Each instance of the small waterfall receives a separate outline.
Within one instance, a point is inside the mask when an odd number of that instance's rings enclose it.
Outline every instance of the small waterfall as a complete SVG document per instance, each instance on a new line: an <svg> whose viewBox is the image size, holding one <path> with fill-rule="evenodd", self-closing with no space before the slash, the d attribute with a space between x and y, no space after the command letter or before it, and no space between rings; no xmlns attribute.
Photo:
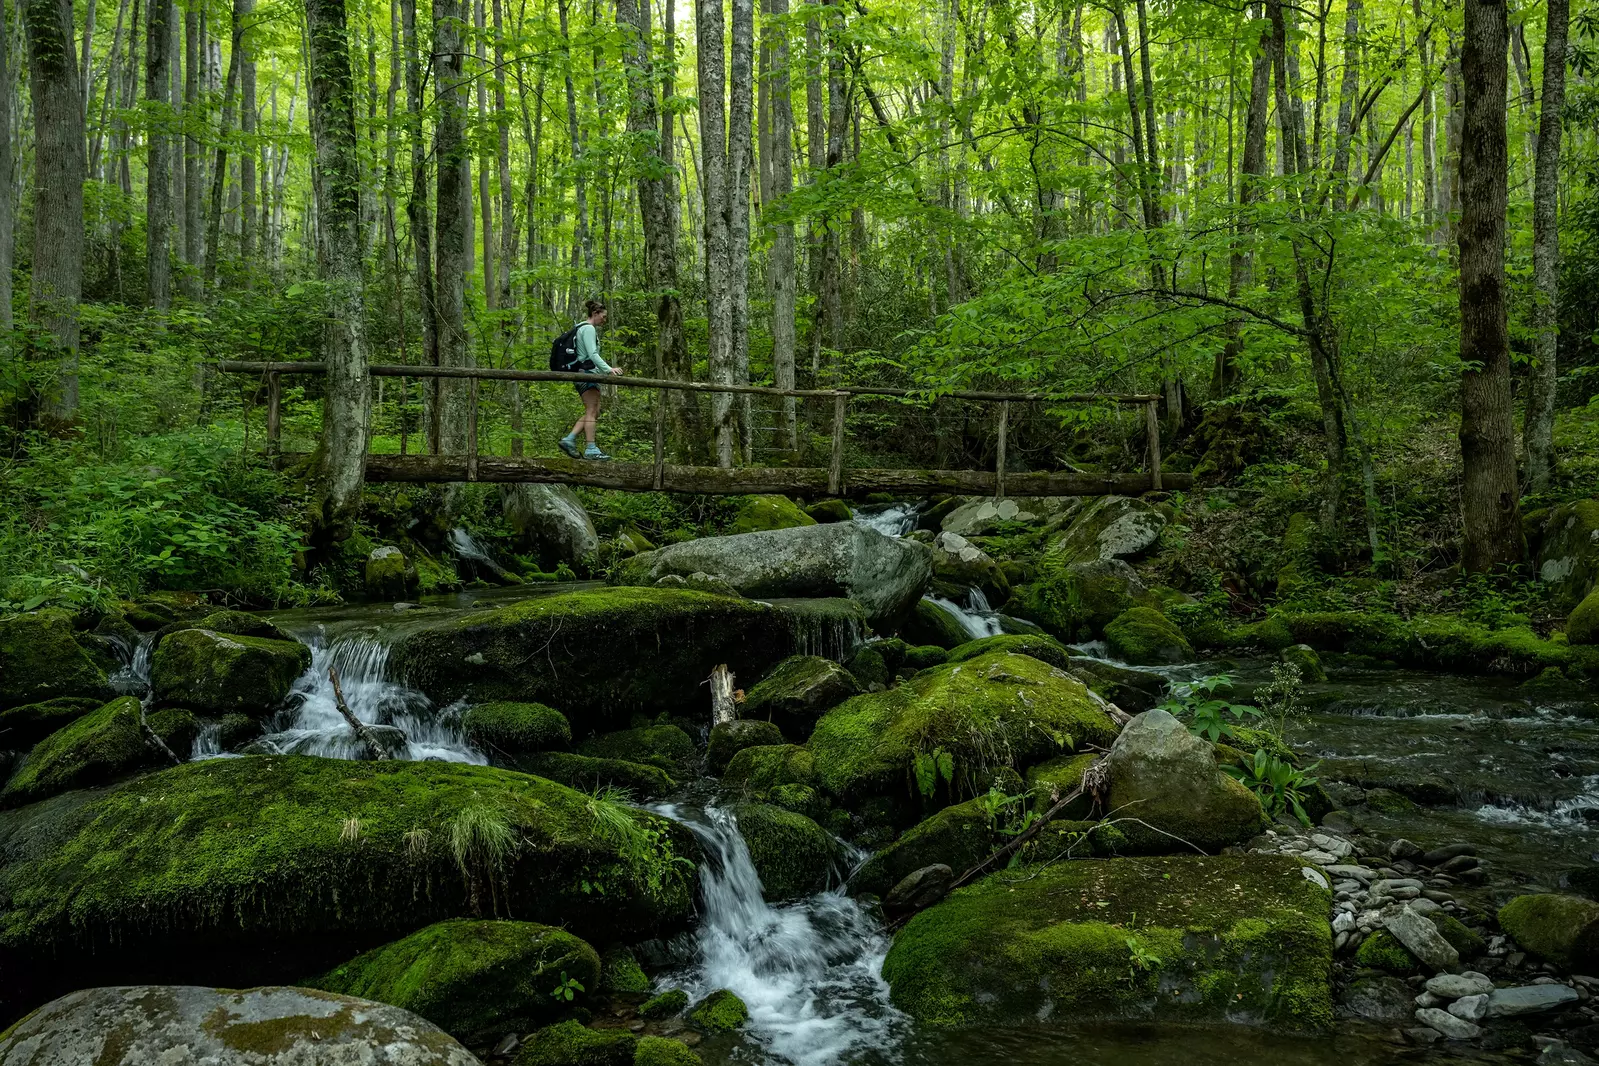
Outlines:
<svg viewBox="0 0 1599 1066"><path fill-rule="evenodd" d="M142 695L149 691L151 661L155 634L142 633L132 643L116 637L102 638L115 649L123 663L109 678L110 684L117 693L125 695Z"/></svg>
<svg viewBox="0 0 1599 1066"><path fill-rule="evenodd" d="M312 664L294 684L289 697L289 708L278 715L282 731L263 739L282 752L337 758L360 758L365 751L338 710L328 670L336 667L345 701L352 714L366 725L394 727L403 733L405 758L486 764L487 758L469 745L460 726L461 705L437 709L425 695L387 677L389 646L366 636L352 636L328 643L318 638L308 642L312 652Z"/></svg>
<svg viewBox="0 0 1599 1066"><path fill-rule="evenodd" d="M190 760L195 761L206 759L236 757L223 750L221 743L221 723L214 721L202 724L191 747Z"/></svg>
<svg viewBox="0 0 1599 1066"><path fill-rule="evenodd" d="M936 596L923 597L928 601L952 616L972 640L999 635L1004 631L999 614L992 609L981 589L973 587L968 594L968 607L963 607L947 599Z"/></svg>
<svg viewBox="0 0 1599 1066"><path fill-rule="evenodd" d="M475 577L485 577L504 584L520 584L521 580L503 568L464 528L457 527L450 530L449 540L456 553L458 561L465 563Z"/></svg>
<svg viewBox="0 0 1599 1066"><path fill-rule="evenodd" d="M920 505L916 503L898 503L872 510L852 510L853 519L856 523L888 536L897 537L903 536L916 528Z"/></svg>
<svg viewBox="0 0 1599 1066"><path fill-rule="evenodd" d="M702 916L695 937L698 961L666 982L681 986L693 1001L721 988L732 989L747 1005L751 1014L747 1034L776 1061L801 1066L825 1066L849 1062L870 1051L882 1055L899 1042L907 1021L890 1004L880 969L890 943L879 924L840 889L827 891L802 901L774 907L765 902L757 872L731 812L712 807L701 812L662 804L651 809L688 827L700 842L707 856L700 873Z"/></svg>

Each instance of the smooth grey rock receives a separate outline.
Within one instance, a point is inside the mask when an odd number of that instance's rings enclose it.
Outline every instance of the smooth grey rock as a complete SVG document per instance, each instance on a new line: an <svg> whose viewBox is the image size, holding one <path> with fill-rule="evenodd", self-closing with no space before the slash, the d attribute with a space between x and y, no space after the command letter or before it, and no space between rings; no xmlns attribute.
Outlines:
<svg viewBox="0 0 1599 1066"><path fill-rule="evenodd" d="M422 1018L396 1007L308 989L272 986L239 991L189 986L124 986L81 990L47 1003L0 1039L0 1066L49 1063L61 1066L291 1066L479 1066L478 1061L453 1038ZM261 1033L270 1032L273 1040L263 1043Z"/></svg>
<svg viewBox="0 0 1599 1066"><path fill-rule="evenodd" d="M1346 878L1358 881L1368 886L1376 877L1375 871L1365 866L1353 864L1338 864L1324 867L1329 876L1336 878Z"/></svg>
<svg viewBox="0 0 1599 1066"><path fill-rule="evenodd" d="M1413 998L1414 1007L1423 1008L1443 1007L1447 1004L1447 1000L1429 991L1424 991Z"/></svg>
<svg viewBox="0 0 1599 1066"><path fill-rule="evenodd" d="M1423 1046L1433 1044L1443 1038L1437 1030L1423 1026L1404 1029L1405 1036L1414 1043Z"/></svg>
<svg viewBox="0 0 1599 1066"><path fill-rule="evenodd" d="M1101 498L1078 513L1070 525L1047 549L1049 554L1069 562L1082 562L1135 556L1153 546L1167 523L1165 516L1153 506L1135 498L1109 496Z"/></svg>
<svg viewBox="0 0 1599 1066"><path fill-rule="evenodd" d="M1475 994L1460 998L1449 1004L1446 1010L1455 1016L1464 1020L1475 1022L1480 1020L1486 1015L1488 1000L1488 994Z"/></svg>
<svg viewBox="0 0 1599 1066"><path fill-rule="evenodd" d="M1548 1011L1577 1001L1579 997L1575 989L1561 984L1533 985L1495 990L1489 994L1487 1017L1507 1017Z"/></svg>
<svg viewBox="0 0 1599 1066"><path fill-rule="evenodd" d="M1593 1066L1594 1061L1591 1057L1561 1041L1556 1040L1545 1045L1536 1062L1537 1066Z"/></svg>
<svg viewBox="0 0 1599 1066"><path fill-rule="evenodd" d="M1457 950L1447 942L1427 918L1406 907L1385 919L1384 925L1416 958L1434 970L1451 970L1459 964L1459 955Z"/></svg>
<svg viewBox="0 0 1599 1066"><path fill-rule="evenodd" d="M941 581L981 589L990 604L1003 604L1010 596L1010 584L996 561L985 552L959 534L945 531L934 539L932 566L934 575Z"/></svg>
<svg viewBox="0 0 1599 1066"><path fill-rule="evenodd" d="M1425 986L1428 991L1447 999L1457 999L1468 996L1485 995L1492 992L1494 988L1491 980L1482 975L1474 973L1465 974L1440 974L1428 980Z"/></svg>
<svg viewBox="0 0 1599 1066"><path fill-rule="evenodd" d="M889 914L900 914L917 912L933 905L941 900L948 892L955 875L951 867L945 864L932 864L911 872L899 881L883 899L883 910Z"/></svg>
<svg viewBox="0 0 1599 1066"><path fill-rule="evenodd" d="M943 517L940 526L941 530L965 536L979 536L996 532L1003 523L1018 523L1037 524L1048 523L1073 514L1083 507L1082 497L1046 497L993 499L988 497L967 500Z"/></svg>
<svg viewBox="0 0 1599 1066"><path fill-rule="evenodd" d="M1482 1029L1477 1025L1436 1008L1420 1008L1415 1013L1416 1020L1424 1025L1437 1031L1449 1040L1464 1040L1473 1039L1481 1034Z"/></svg>
<svg viewBox="0 0 1599 1066"><path fill-rule="evenodd" d="M1356 926L1356 920L1353 914L1347 911L1341 911L1333 918L1332 928L1335 933L1342 933L1352 931Z"/></svg>
<svg viewBox="0 0 1599 1066"><path fill-rule="evenodd" d="M1408 987L1396 978L1383 976L1356 979L1350 986L1343 1000L1342 1006L1352 1014L1373 1022L1396 1023L1409 1019L1413 1013Z"/></svg>
<svg viewBox="0 0 1599 1066"><path fill-rule="evenodd" d="M1177 833L1194 845L1212 853L1259 833L1264 815L1254 794L1217 768L1212 745L1191 733L1184 724L1165 711L1157 709L1138 714L1121 730L1105 761L1110 786L1107 808L1126 818L1136 818L1160 830ZM1161 837L1147 843L1168 846L1171 839L1129 821L1123 828L1136 844L1142 836Z"/></svg>
<svg viewBox="0 0 1599 1066"><path fill-rule="evenodd" d="M560 562L574 564L598 551L599 539L588 514L571 486L518 483L501 487L502 509L511 528L522 541L537 552L541 566L552 567Z"/></svg>
<svg viewBox="0 0 1599 1066"><path fill-rule="evenodd" d="M686 578L699 572L722 580L742 595L750 598L846 596L862 604L871 621L888 620L916 603L931 578L931 549L914 541L888 537L857 523L840 522L691 540L641 554L623 564L622 584L654 585L669 574Z"/></svg>

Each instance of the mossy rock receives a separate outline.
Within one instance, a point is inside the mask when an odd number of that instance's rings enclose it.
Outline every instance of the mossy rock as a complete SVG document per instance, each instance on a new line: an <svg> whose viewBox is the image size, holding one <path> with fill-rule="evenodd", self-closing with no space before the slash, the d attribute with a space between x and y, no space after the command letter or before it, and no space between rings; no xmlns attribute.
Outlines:
<svg viewBox="0 0 1599 1066"><path fill-rule="evenodd" d="M0 806L17 807L69 790L94 786L168 762L166 756L146 740L141 723L141 707L136 697L121 697L84 716L40 742L0 792Z"/></svg>
<svg viewBox="0 0 1599 1066"><path fill-rule="evenodd" d="M724 989L712 993L696 1004L689 1014L689 1021L696 1028L708 1034L729 1033L741 1027L749 1020L747 1005L732 991Z"/></svg>
<svg viewBox="0 0 1599 1066"><path fill-rule="evenodd" d="M697 1053L678 1040L652 1036L645 1036L638 1039L632 1066L702 1066L703 1060Z"/></svg>
<svg viewBox="0 0 1599 1066"><path fill-rule="evenodd" d="M0 710L0 746L15 750L27 750L45 738L104 705L104 700L86 697L58 697L53 699Z"/></svg>
<svg viewBox="0 0 1599 1066"><path fill-rule="evenodd" d="M1136 556L1152 547L1167 523L1167 516L1157 507L1133 497L1107 496L1097 499L1075 512L1069 525L1052 540L1046 551L1046 557L1068 563L1093 561Z"/></svg>
<svg viewBox="0 0 1599 1066"><path fill-rule="evenodd" d="M805 508L805 514L818 523L827 523L853 521L853 513L846 502L838 499L830 499L817 502Z"/></svg>
<svg viewBox="0 0 1599 1066"><path fill-rule="evenodd" d="M1435 911L1426 915L1443 937L1457 952L1462 960L1470 960L1486 953L1488 947L1486 939L1457 919L1442 911Z"/></svg>
<svg viewBox="0 0 1599 1066"><path fill-rule="evenodd" d="M949 651L936 645L907 646L903 660L902 669L919 670L941 665L949 661Z"/></svg>
<svg viewBox="0 0 1599 1066"><path fill-rule="evenodd" d="M682 1013L689 1006L689 998L686 992L679 988L673 988L657 994L639 1007L638 1015L647 1019L656 1020L674 1017Z"/></svg>
<svg viewBox="0 0 1599 1066"><path fill-rule="evenodd" d="M1571 613L1565 631L1568 643L1575 645L1588 645L1599 644L1599 590L1588 594Z"/></svg>
<svg viewBox="0 0 1599 1066"><path fill-rule="evenodd" d="M1021 589L1006 610L1039 624L1052 635L1068 643L1089 639L1101 633L1110 622L1127 610L1136 606L1156 606L1157 600L1127 563L1119 559L1105 559L1067 563L1057 558L1046 558L1040 566L1038 581Z"/></svg>
<svg viewBox="0 0 1599 1066"><path fill-rule="evenodd" d="M1151 709L1160 703L1167 689L1167 682L1158 674L1101 660L1080 657L1072 660L1069 672L1084 682L1092 691L1128 713L1137 713Z"/></svg>
<svg viewBox="0 0 1599 1066"><path fill-rule="evenodd" d="M1499 909L1497 916L1501 928L1527 951L1574 972L1591 973L1599 966L1599 902L1575 896L1552 894L1530 894L1516 897Z"/></svg>
<svg viewBox="0 0 1599 1066"><path fill-rule="evenodd" d="M1534 559L1539 580L1549 587L1555 607L1574 607L1593 590L1599 571L1599 499L1582 499L1550 508L1542 523Z"/></svg>
<svg viewBox="0 0 1599 1066"><path fill-rule="evenodd" d="M181 708L162 708L149 712L145 717L145 727L179 758L185 760L189 757L199 732L200 724L192 712Z"/></svg>
<svg viewBox="0 0 1599 1066"><path fill-rule="evenodd" d="M792 528L818 524L818 520L802 510L788 497L780 495L755 495L746 497L738 505L733 518L726 531L727 535Z"/></svg>
<svg viewBox="0 0 1599 1066"><path fill-rule="evenodd" d="M1289 1031L1325 1031L1332 1024L1330 893L1304 878L1297 858L1237 856L1083 860L993 874L914 917L898 935L882 967L895 1005L924 1025L945 1028L983 1024L1016 1025L1045 1019L1251 1022Z"/></svg>
<svg viewBox="0 0 1599 1066"><path fill-rule="evenodd" d="M943 809L909 829L890 845L875 854L849 879L850 892L884 895L910 873L933 864L948 865L957 876L995 851L997 835L990 824L981 798L975 798Z"/></svg>
<svg viewBox="0 0 1599 1066"><path fill-rule="evenodd" d="M874 796L916 796L913 772L918 756L931 756L941 749L952 761L953 778L938 792L954 801L986 790L997 768L1018 772L1066 750L1111 744L1118 732L1116 724L1078 679L1034 658L996 651L967 661L928 669L893 690L855 697L822 717L810 741L821 786L847 806Z"/></svg>
<svg viewBox="0 0 1599 1066"><path fill-rule="evenodd" d="M575 1002L582 1003L598 988L600 958L591 945L563 930L531 922L492 920L454 919L434 924L338 966L311 983L310 987L401 1007L427 1019L466 1044L490 1044L505 1032L523 1032L551 1021L567 1008L567 998L551 994L562 988L572 990Z"/></svg>
<svg viewBox="0 0 1599 1066"><path fill-rule="evenodd" d="M720 775L734 756L742 749L759 746L775 746L784 744L784 738L779 728L771 722L754 719L741 719L717 724L711 729L706 752L706 770L713 775Z"/></svg>
<svg viewBox="0 0 1599 1066"><path fill-rule="evenodd" d="M1061 669L1067 669L1071 664L1068 650L1055 639L1043 634L1002 634L966 642L950 651L947 662L958 663L997 651L1027 655Z"/></svg>
<svg viewBox="0 0 1599 1066"><path fill-rule="evenodd" d="M509 768L546 778L581 792L594 793L610 789L621 790L636 799L656 799L670 794L678 788L677 780L658 766L635 763L626 760L592 757L566 752L537 752L507 758L504 762Z"/></svg>
<svg viewBox="0 0 1599 1066"><path fill-rule="evenodd" d="M1298 668L1301 681L1309 683L1323 683L1327 681L1327 674L1318 653L1306 644L1295 644L1283 649L1280 653L1281 662Z"/></svg>
<svg viewBox="0 0 1599 1066"><path fill-rule="evenodd" d="M777 609L756 602L689 591L618 587L536 597L503 607L451 617L404 637L395 646L392 661L396 674L443 706L458 699L540 701L560 707L579 734L625 725L635 711L704 713L704 679L723 662L739 676L756 677L791 652L795 638L789 619Z"/></svg>
<svg viewBox="0 0 1599 1066"><path fill-rule="evenodd" d="M783 902L812 895L825 889L834 881L834 870L843 861L843 853L837 841L809 817L764 803L742 803L734 806L732 812L761 880L763 895L769 902Z"/></svg>
<svg viewBox="0 0 1599 1066"><path fill-rule="evenodd" d="M174 632L186 629L207 629L226 634L289 642L293 642L293 637L264 616L240 611L225 609L208 613L196 620L172 623L157 631L154 639L158 642Z"/></svg>
<svg viewBox="0 0 1599 1066"><path fill-rule="evenodd" d="M874 687L886 687L892 673L881 649L871 644L866 644L856 649L845 664L846 668L856 681L859 688L865 690Z"/></svg>
<svg viewBox="0 0 1599 1066"><path fill-rule="evenodd" d="M569 746L572 738L570 724L560 712L542 704L496 701L471 707L462 718L463 727L469 740L480 749L488 752L510 754L560 750Z"/></svg>
<svg viewBox="0 0 1599 1066"><path fill-rule="evenodd" d="M609 949L603 955L600 987L602 991L621 996L641 996L649 991L649 980L631 950L623 947Z"/></svg>
<svg viewBox="0 0 1599 1066"><path fill-rule="evenodd" d="M623 1029L591 1029L574 1020L569 1020L535 1031L520 1045L513 1060L514 1066L634 1066L639 1041L633 1034Z"/></svg>
<svg viewBox="0 0 1599 1066"><path fill-rule="evenodd" d="M680 727L670 724L661 724L606 733L587 739L578 748L579 754L595 758L614 759L658 767L677 778L687 777L696 759L696 751L692 739Z"/></svg>
<svg viewBox="0 0 1599 1066"><path fill-rule="evenodd" d="M814 786L817 780L816 768L813 755L807 748L794 745L773 745L745 748L734 754L723 774L721 782L724 788L742 789L754 792L766 792L785 785Z"/></svg>
<svg viewBox="0 0 1599 1066"><path fill-rule="evenodd" d="M926 598L917 601L907 618L901 623L900 634L909 643L915 645L933 645L948 649L952 649L970 641L970 636L953 615Z"/></svg>
<svg viewBox="0 0 1599 1066"><path fill-rule="evenodd" d="M1193 650L1180 631L1160 611L1147 607L1134 607L1124 612L1106 626L1105 637L1112 653L1130 663L1141 665L1176 664L1192 660Z"/></svg>
<svg viewBox="0 0 1599 1066"><path fill-rule="evenodd" d="M114 696L105 671L79 642L72 615L64 609L50 608L0 619L0 708L39 703L63 697L80 697L104 701Z"/></svg>
<svg viewBox="0 0 1599 1066"><path fill-rule="evenodd" d="M233 712L264 715L278 708L311 660L311 649L299 643L221 633L214 630L189 628L170 633L161 640L152 657L151 677L153 696L159 704L185 707L205 713L221 714Z"/></svg>
<svg viewBox="0 0 1599 1066"><path fill-rule="evenodd" d="M860 686L852 674L836 662L815 655L800 655L785 659L747 692L741 713L745 719L767 719L775 724L786 734L802 740L809 736L817 719L828 710L861 691Z"/></svg>
<svg viewBox="0 0 1599 1066"><path fill-rule="evenodd" d="M1046 809L1059 799L1069 795L1080 787L1087 770L1101 757L1093 753L1058 756L1030 768L1026 774L1026 784L1039 809ZM1087 814L1091 802L1084 796L1080 806L1074 805L1061 813L1066 817L1081 817Z"/></svg>
<svg viewBox="0 0 1599 1066"><path fill-rule="evenodd" d="M1279 617L1271 616L1247 629L1248 639L1274 651L1281 652L1295 644L1294 634L1287 624Z"/></svg>
<svg viewBox="0 0 1599 1066"><path fill-rule="evenodd" d="M1121 827L1138 851L1165 852L1198 848L1213 852L1253 837L1267 825L1261 803L1252 791L1218 768L1213 747L1164 710L1156 709L1137 715L1120 733L1105 760L1109 789L1106 807L1126 820Z"/></svg>
<svg viewBox="0 0 1599 1066"><path fill-rule="evenodd" d="M1378 929L1363 940L1355 954L1355 961L1359 966L1381 970L1399 976L1409 975L1419 969L1420 963L1399 940L1385 929Z"/></svg>
<svg viewBox="0 0 1599 1066"><path fill-rule="evenodd" d="M364 591L368 599L385 602L401 601L415 596L420 588L420 578L417 568L411 564L402 550L394 546L379 546L370 552L364 565Z"/></svg>
<svg viewBox="0 0 1599 1066"><path fill-rule="evenodd" d="M821 819L827 810L825 798L813 787L797 784L780 784L761 794L771 805L814 819Z"/></svg>
<svg viewBox="0 0 1599 1066"><path fill-rule="evenodd" d="M1406 796L1392 790L1378 787L1365 790L1363 804L1374 811L1397 814L1412 812L1418 810L1418 805Z"/></svg>
<svg viewBox="0 0 1599 1066"><path fill-rule="evenodd" d="M0 869L0 951L81 983L82 960L93 953L96 976L112 984L157 953L192 960L243 988L269 956L274 967L319 973L350 952L442 919L499 911L529 921L559 922L581 937L603 941L668 933L684 926L692 910L693 871L674 857L697 858L699 851L682 827L626 806L598 818L591 798L540 778L493 768L440 762L357 762L294 756L252 756L196 762L150 774L104 793L76 793L0 815L0 847L14 855L17 841L32 841L24 856ZM644 846L605 827L619 813L646 834Z"/></svg>

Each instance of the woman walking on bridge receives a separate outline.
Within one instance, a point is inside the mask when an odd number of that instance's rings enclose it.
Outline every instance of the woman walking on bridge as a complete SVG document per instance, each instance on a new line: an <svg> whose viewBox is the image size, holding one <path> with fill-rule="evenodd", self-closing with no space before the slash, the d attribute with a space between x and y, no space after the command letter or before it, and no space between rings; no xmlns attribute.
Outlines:
<svg viewBox="0 0 1599 1066"><path fill-rule="evenodd" d="M556 341L557 351L570 345L575 351L575 363L570 369L580 372L622 374L622 369L608 365L599 354L597 328L605 323L607 316L606 306L598 300L588 300L585 306L586 319L578 323L570 333ZM584 405L584 412L568 434L559 441L560 449L573 458L580 458L575 441L580 433L585 434L587 443L581 458L595 460L610 460L610 456L601 451L595 443L596 430L601 404L600 384L580 381L575 387Z"/></svg>

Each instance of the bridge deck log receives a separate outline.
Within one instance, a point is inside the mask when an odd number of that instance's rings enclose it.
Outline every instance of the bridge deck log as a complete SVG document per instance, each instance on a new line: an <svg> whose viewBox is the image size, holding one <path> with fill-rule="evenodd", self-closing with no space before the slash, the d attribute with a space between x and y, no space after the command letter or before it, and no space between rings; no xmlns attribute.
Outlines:
<svg viewBox="0 0 1599 1066"><path fill-rule="evenodd" d="M467 482L567 484L626 490L723 495L776 493L818 496L829 495L830 470L821 468L725 468L613 461L609 462L506 456L467 456L372 454L367 457L366 479L376 482ZM837 495L856 498L880 491L910 496L933 494L994 495L998 486L996 472L969 470L845 469ZM1067 472L1007 473L1003 476L1006 496L1065 496L1138 495L1151 490L1149 473L1092 474ZM1160 486L1167 491L1191 488L1192 475L1163 472Z"/></svg>

